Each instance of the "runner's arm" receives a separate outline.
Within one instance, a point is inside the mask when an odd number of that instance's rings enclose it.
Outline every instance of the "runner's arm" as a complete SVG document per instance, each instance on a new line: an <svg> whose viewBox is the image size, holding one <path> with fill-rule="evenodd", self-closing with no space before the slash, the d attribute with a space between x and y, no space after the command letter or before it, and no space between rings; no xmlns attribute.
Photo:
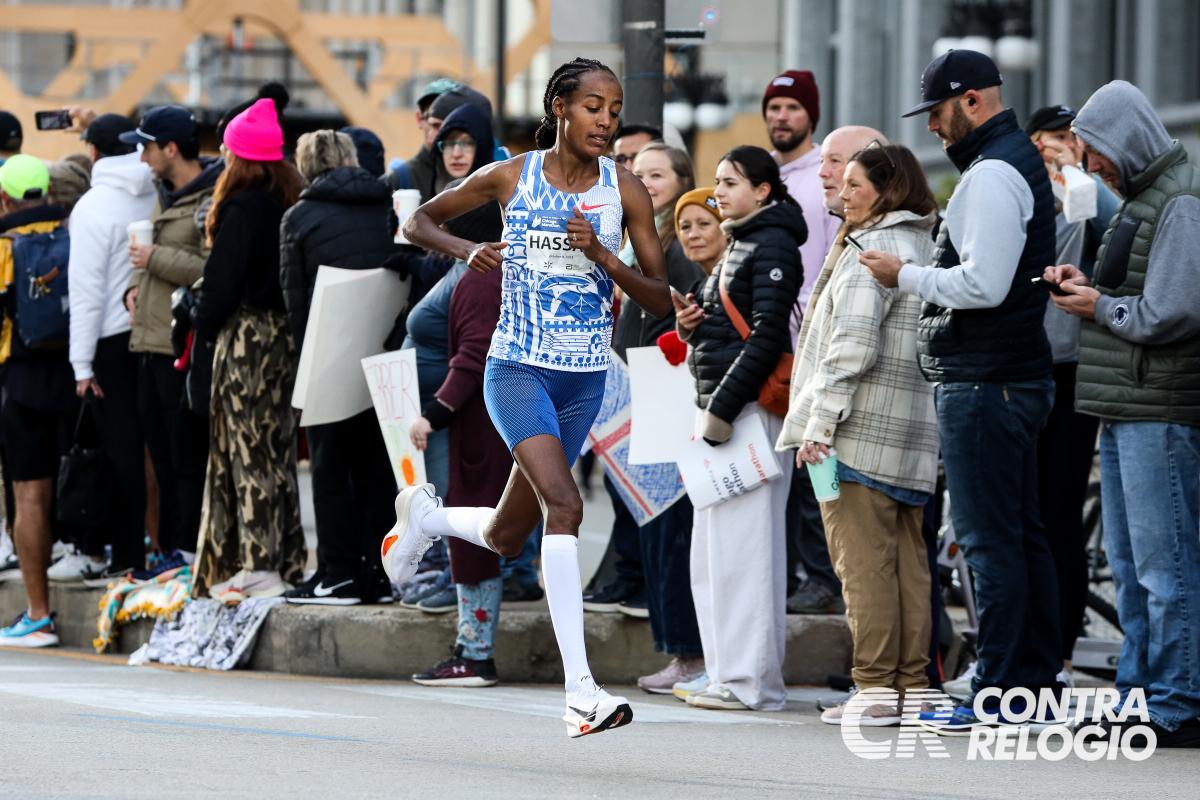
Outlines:
<svg viewBox="0 0 1200 800"><path fill-rule="evenodd" d="M523 163L523 156L501 162L496 162L482 168L456 187L442 192L418 208L403 225L404 235L413 244L466 262L477 244L451 234L440 227L447 221L475 209L489 201L505 202L512 194Z"/></svg>

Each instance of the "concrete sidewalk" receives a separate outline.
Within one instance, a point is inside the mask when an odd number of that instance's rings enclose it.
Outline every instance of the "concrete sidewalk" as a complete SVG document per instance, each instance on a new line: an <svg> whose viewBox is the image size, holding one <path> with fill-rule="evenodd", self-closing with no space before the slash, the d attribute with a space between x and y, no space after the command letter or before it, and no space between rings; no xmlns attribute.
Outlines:
<svg viewBox="0 0 1200 800"><path fill-rule="evenodd" d="M456 614L433 615L395 605L340 607L284 605L273 609L262 627L249 665L253 669L295 674L360 678L405 679L445 658L455 638ZM503 681L525 683L560 682L561 665L545 601L534 603L513 603L503 606L497 638L497 669ZM598 682L626 685L665 666L666 657L653 651L649 623L619 614L586 614L586 631L589 660ZM785 678L789 684L825 684L828 675L848 675L851 652L850 633L842 616L789 616L788 645ZM90 650L95 637L99 603L103 590L59 583L51 588L51 606L56 610L59 635L64 647ZM0 583L0 619L12 619L25 608L24 586L19 580ZM138 621L122 627L114 650L129 654L147 640L153 625L148 621Z"/></svg>

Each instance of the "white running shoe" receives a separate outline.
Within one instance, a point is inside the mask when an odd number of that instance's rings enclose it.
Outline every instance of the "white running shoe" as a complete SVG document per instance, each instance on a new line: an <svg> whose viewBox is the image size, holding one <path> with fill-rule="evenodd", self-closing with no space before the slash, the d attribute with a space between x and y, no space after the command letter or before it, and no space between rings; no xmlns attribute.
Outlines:
<svg viewBox="0 0 1200 800"><path fill-rule="evenodd" d="M563 718L566 723L568 738L576 738L609 730L629 724L633 719L632 710L626 698L612 695L596 686L592 678L588 676L583 679L577 689L566 696L566 712Z"/></svg>
<svg viewBox="0 0 1200 800"><path fill-rule="evenodd" d="M56 582L77 582L96 579L102 576L108 565L104 560L95 560L76 550L70 554L63 557L49 567L46 574L49 581Z"/></svg>
<svg viewBox="0 0 1200 800"><path fill-rule="evenodd" d="M423 555L437 538L426 536L421 529L421 520L441 503L432 484L428 483L403 489L396 497L395 504L397 523L383 539L381 547L381 558L384 570L392 584L402 584L414 575Z"/></svg>
<svg viewBox="0 0 1200 800"><path fill-rule="evenodd" d="M946 694L955 699L961 700L971 696L972 692L971 686L973 679L977 673L977 661L972 661L964 672L958 678L943 682L943 690Z"/></svg>

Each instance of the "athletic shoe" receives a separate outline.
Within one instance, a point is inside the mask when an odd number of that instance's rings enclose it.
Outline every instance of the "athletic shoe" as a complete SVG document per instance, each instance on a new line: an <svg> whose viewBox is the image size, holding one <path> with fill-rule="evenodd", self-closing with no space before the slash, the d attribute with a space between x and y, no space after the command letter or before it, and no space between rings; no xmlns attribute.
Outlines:
<svg viewBox="0 0 1200 800"><path fill-rule="evenodd" d="M544 596L544 589L535 581L523 581L511 577L504 581L502 598L503 602L529 602L541 600Z"/></svg>
<svg viewBox="0 0 1200 800"><path fill-rule="evenodd" d="M617 613L620 604L637 596L639 592L637 588L624 581L617 581L592 592L585 592L583 596L583 610L598 613Z"/></svg>
<svg viewBox="0 0 1200 800"><path fill-rule="evenodd" d="M364 603L371 604L389 604L394 602L394 588L380 567L367 570L366 574L361 580L362 589L360 595Z"/></svg>
<svg viewBox="0 0 1200 800"><path fill-rule="evenodd" d="M680 700L686 702L690 696L704 691L709 686L709 679L706 672L702 672L697 676L689 681L679 682L673 685L671 693Z"/></svg>
<svg viewBox="0 0 1200 800"><path fill-rule="evenodd" d="M268 598L281 596L293 587L280 577L278 573L273 571L250 571L242 569L227 581L210 587L209 596L227 604L236 604L248 598Z"/></svg>
<svg viewBox="0 0 1200 800"><path fill-rule="evenodd" d="M421 611L432 614L442 614L458 610L458 598L456 585L451 584L425 596L418 602L416 607Z"/></svg>
<svg viewBox="0 0 1200 800"><path fill-rule="evenodd" d="M361 604L362 598L357 590L357 581L350 577L323 575L318 572L308 581L282 595L288 603L336 606L347 606Z"/></svg>
<svg viewBox="0 0 1200 800"><path fill-rule="evenodd" d="M647 602L644 596L628 600L618 604L617 608L618 612L631 618L648 620L650 615Z"/></svg>
<svg viewBox="0 0 1200 800"><path fill-rule="evenodd" d="M21 577L19 562L15 554L11 554L3 558L0 558L0 582L17 579Z"/></svg>
<svg viewBox="0 0 1200 800"><path fill-rule="evenodd" d="M58 645L59 641L54 620L55 614L51 613L46 617L36 620L30 619L27 612L23 612L14 620L13 624L0 630L0 646L11 647L38 648Z"/></svg>
<svg viewBox="0 0 1200 800"><path fill-rule="evenodd" d="M845 604L841 595L828 588L810 580L805 582L786 602L786 613L791 614L845 614Z"/></svg>
<svg viewBox="0 0 1200 800"><path fill-rule="evenodd" d="M180 555L180 551L176 551L172 554L165 557L161 556L153 561L146 569L134 570L132 574L133 579L137 581L145 581L152 580L162 573L189 565Z"/></svg>
<svg viewBox="0 0 1200 800"><path fill-rule="evenodd" d="M452 585L449 569L437 574L434 580L415 585L405 592L401 600L401 607L417 609L422 600L442 591Z"/></svg>
<svg viewBox="0 0 1200 800"><path fill-rule="evenodd" d="M433 485L427 483L405 489L398 494L395 501L397 523L384 538L381 547L381 557L384 569L391 583L403 583L414 575L423 555L438 537L429 537L422 533L420 525L421 519L441 504Z"/></svg>
<svg viewBox="0 0 1200 800"><path fill-rule="evenodd" d="M452 649L452 656L425 672L413 675L412 679L415 683L426 686L435 686L477 688L492 686L499 682L493 659L477 660L466 659L462 655L462 647L458 646Z"/></svg>
<svg viewBox="0 0 1200 800"><path fill-rule="evenodd" d="M955 699L963 700L971 696L973 693L971 686L973 680L977 673L978 661L972 661L964 672L958 677L954 679L943 683L943 690L946 694Z"/></svg>
<svg viewBox="0 0 1200 800"><path fill-rule="evenodd" d="M668 695L673 694L673 688L679 683L687 683L704 674L704 663L702 657L684 659L675 656L662 670L651 675L638 678L637 683L638 687L649 693Z"/></svg>
<svg viewBox="0 0 1200 800"><path fill-rule="evenodd" d="M1058 683L1069 689L1075 688L1075 684L1072 671L1065 669L1056 674L1056 679Z"/></svg>
<svg viewBox="0 0 1200 800"><path fill-rule="evenodd" d="M104 575L107 565L104 560L95 560L74 549L74 551L49 567L47 571L47 579L52 582L78 582L97 579Z"/></svg>
<svg viewBox="0 0 1200 800"><path fill-rule="evenodd" d="M592 678L588 676L581 680L578 689L566 695L566 712L563 719L566 724L568 738L576 738L601 732L629 724L633 719L632 710L626 698L612 695L596 686Z"/></svg>
<svg viewBox="0 0 1200 800"><path fill-rule="evenodd" d="M860 713L858 723L860 727L893 727L901 724L901 716L897 706L893 703L878 703L866 705L866 695L862 694L855 703ZM823 711L820 718L823 723L831 725L841 725L844 718L845 710L857 693L852 693L846 702Z"/></svg>
<svg viewBox="0 0 1200 800"><path fill-rule="evenodd" d="M120 567L108 566L98 575L83 580L84 585L91 588L105 588L110 584L127 577L132 577L137 570L132 567Z"/></svg>
<svg viewBox="0 0 1200 800"><path fill-rule="evenodd" d="M60 560L64 557L74 552L75 548L69 543L61 541L55 541L52 546L51 559L52 564Z"/></svg>
<svg viewBox="0 0 1200 800"><path fill-rule="evenodd" d="M729 687L722 684L710 683L707 688L702 691L690 694L686 701L689 706L714 710L749 710L748 706L741 702Z"/></svg>

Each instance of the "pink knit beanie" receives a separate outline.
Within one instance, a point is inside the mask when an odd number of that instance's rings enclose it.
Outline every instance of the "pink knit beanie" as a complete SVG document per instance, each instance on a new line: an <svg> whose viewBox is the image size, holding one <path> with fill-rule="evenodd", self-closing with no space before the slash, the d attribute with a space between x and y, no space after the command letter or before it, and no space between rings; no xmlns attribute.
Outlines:
<svg viewBox="0 0 1200 800"><path fill-rule="evenodd" d="M224 143L229 150L242 159L259 162L280 161L283 157L283 133L279 123L274 101L264 97L235 117L227 126L224 133Z"/></svg>

